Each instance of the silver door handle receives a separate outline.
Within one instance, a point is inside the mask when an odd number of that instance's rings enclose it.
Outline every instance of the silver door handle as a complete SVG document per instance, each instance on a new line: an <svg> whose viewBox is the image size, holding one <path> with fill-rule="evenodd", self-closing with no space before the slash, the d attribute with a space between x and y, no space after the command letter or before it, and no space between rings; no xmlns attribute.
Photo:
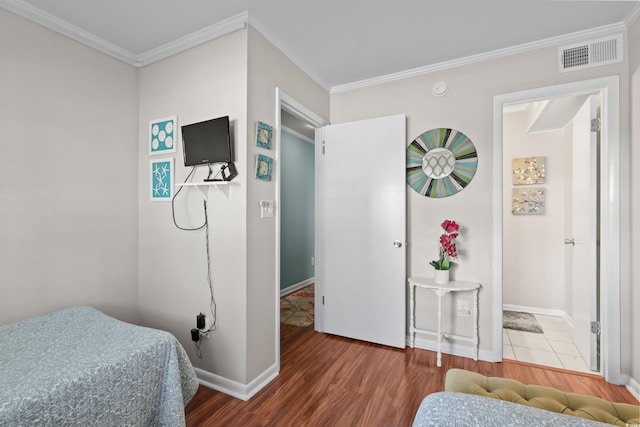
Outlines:
<svg viewBox="0 0 640 427"><path fill-rule="evenodd" d="M394 247L398 248L402 247L402 242L401 242L397 240L396 241L395 240L393 244L394 246Z"/></svg>
<svg viewBox="0 0 640 427"><path fill-rule="evenodd" d="M564 241L565 246L570 244L575 246L575 239L572 238L572 239L565 238Z"/></svg>

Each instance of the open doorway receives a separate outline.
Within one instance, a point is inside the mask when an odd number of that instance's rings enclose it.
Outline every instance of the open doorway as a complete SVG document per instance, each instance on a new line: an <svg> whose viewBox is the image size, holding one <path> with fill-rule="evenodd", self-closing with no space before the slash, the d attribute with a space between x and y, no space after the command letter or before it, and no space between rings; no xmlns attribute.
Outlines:
<svg viewBox="0 0 640 427"><path fill-rule="evenodd" d="M283 226L282 213L280 208L283 196L282 175L282 139L283 129L290 134L305 139L313 139L313 160L314 164L313 191L314 207L317 203L318 167L320 153L320 146L316 143L319 133L315 131L328 123L328 122L279 88L276 88L276 119L274 131L275 143L276 208L275 210L276 226L276 300L274 305L276 328L275 356L278 373L280 369L280 359L281 331L280 314L282 273L281 268L281 239ZM315 255L318 249L317 234L317 228L315 220L315 206L314 208L313 241L313 255L308 254L304 256L310 264L314 263L312 267L314 287L314 307L319 307L322 283L318 276L322 273L316 268ZM314 308L314 330L322 330L322 312ZM293 283L294 287L298 286L303 288L306 284L304 279ZM290 283L284 283L284 289L292 290Z"/></svg>
<svg viewBox="0 0 640 427"><path fill-rule="evenodd" d="M281 221L280 234L280 322L297 327L308 327L313 325L315 312L314 306L315 258L315 171L314 128L302 119L282 109L281 114L280 141L280 217Z"/></svg>
<svg viewBox="0 0 640 427"><path fill-rule="evenodd" d="M503 245L504 249L503 270L503 357L524 362L589 373L599 372L599 335L590 333L590 319L598 323L599 287L598 267L599 213L597 202L600 193L599 176L599 128L591 125L599 122L601 102L600 92L592 93L574 93L536 101L507 105L503 112L503 177Z"/></svg>
<svg viewBox="0 0 640 427"><path fill-rule="evenodd" d="M619 120L619 79L616 75L588 80L528 90L495 96L493 105L494 129L493 160L494 164L493 179L494 184L493 193L494 210L493 223L494 234L493 245L493 283L496 291L492 293L492 328L495 360L503 360L503 335L504 241L503 221L505 198L511 206L511 194L506 195L503 188L505 169L511 170L511 164L504 166L503 148L506 143L503 133L503 110L505 106L548 99L573 94L601 94L602 114L600 180L600 198L597 202L597 210L600 215L600 254L598 278L601 288L597 291L601 305L597 309L597 315L601 322L600 349L601 373L608 382L616 384L623 384L625 379L621 372L620 359L621 343L619 310L620 304L620 180L618 172L620 165Z"/></svg>

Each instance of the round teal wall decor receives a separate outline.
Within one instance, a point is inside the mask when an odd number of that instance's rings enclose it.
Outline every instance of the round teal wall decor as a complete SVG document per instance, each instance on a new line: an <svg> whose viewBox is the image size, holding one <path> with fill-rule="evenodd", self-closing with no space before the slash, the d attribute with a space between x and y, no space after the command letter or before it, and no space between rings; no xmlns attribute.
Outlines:
<svg viewBox="0 0 640 427"><path fill-rule="evenodd" d="M476 172L478 159L475 147L471 140L461 132L447 128L436 128L425 132L413 140L409 145L407 149L406 178L411 188L422 195L433 198L441 198L450 196L457 193L466 187L472 180Z"/></svg>

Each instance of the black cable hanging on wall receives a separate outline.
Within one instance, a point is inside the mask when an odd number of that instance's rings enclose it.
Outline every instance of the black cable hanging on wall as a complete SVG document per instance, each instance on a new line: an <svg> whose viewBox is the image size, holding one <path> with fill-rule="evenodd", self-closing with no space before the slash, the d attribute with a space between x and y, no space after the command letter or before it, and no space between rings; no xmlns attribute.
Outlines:
<svg viewBox="0 0 640 427"><path fill-rule="evenodd" d="M206 198L203 202L204 216L204 220L202 225L192 228L180 226L177 222L175 215L175 199L184 187L181 186L175 193L171 201L173 224L179 229L185 231L195 231L205 229L206 258L207 262L207 278L210 294L210 309L212 317L212 323L210 327L202 332L204 334L215 331L217 327L217 306L214 297L211 262L209 230L207 202ZM196 353L198 358L202 359L201 346L201 340L195 341L196 349ZM196 168L194 166L183 182L185 183L189 182L195 172Z"/></svg>

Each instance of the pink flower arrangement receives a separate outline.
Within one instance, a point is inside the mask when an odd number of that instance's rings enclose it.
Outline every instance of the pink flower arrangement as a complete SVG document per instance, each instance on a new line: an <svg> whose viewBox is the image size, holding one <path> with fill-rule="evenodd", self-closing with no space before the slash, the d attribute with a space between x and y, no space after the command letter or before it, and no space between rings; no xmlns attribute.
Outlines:
<svg viewBox="0 0 640 427"><path fill-rule="evenodd" d="M429 262L436 270L449 270L453 264L453 261L457 261L457 249L454 241L458 236L459 225L455 221L445 220L441 225L444 231L444 233L440 236L439 241L440 248L439 251L439 259Z"/></svg>

